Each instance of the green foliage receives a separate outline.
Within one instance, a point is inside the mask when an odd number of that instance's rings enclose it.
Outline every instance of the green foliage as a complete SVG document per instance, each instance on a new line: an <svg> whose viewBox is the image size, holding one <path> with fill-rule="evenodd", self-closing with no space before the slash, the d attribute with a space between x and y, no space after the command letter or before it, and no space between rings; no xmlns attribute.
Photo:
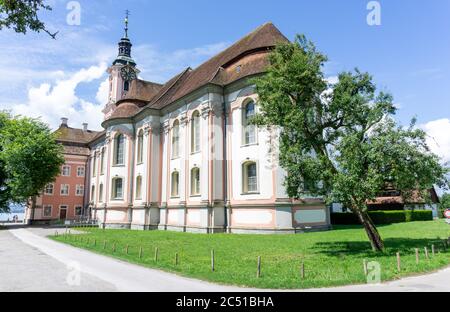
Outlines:
<svg viewBox="0 0 450 312"><path fill-rule="evenodd" d="M51 132L48 126L38 120L21 117L11 117L8 113L0 112L0 209L7 209L8 204L13 202L18 203L24 202L30 197L38 195L40 191L60 173L60 166L64 163L64 159L62 155L62 146L55 141L55 137Z"/></svg>
<svg viewBox="0 0 450 312"><path fill-rule="evenodd" d="M15 32L25 34L29 30L38 32L43 31L47 32L44 23L39 19L38 14L40 10L51 10L51 7L45 4L43 0L0 0L0 30L5 27L8 28L13 28Z"/></svg>
<svg viewBox="0 0 450 312"><path fill-rule="evenodd" d="M291 235L240 235L218 234L211 235L160 231L146 231L82 229L87 234L52 237L57 241L147 267L154 268L208 281L247 287L253 287L273 289L295 289L367 283L367 279L363 270L363 260L379 262L382 268L382 281L392 280L412 274L428 272L450 265L450 249L444 252L442 243L449 235L449 225L441 221L403 223L379 227L386 240L386 248L384 253L373 253L363 231L360 226L337 226L331 231ZM433 244L442 251L426 261L422 252L420 264L416 265L414 248L423 248ZM262 259L262 278L256 278L257 260L259 255ZM402 253L402 273L397 273L396 252ZM215 272L211 272L211 249L215 250ZM305 265L305 279L300 279L300 268L302 261ZM154 262L154 250L159 247L159 262ZM179 264L175 266L174 257L177 252L179 256ZM143 248L142 258L139 258L139 247ZM125 245L129 245L129 254L125 252ZM115 242L117 251L112 252L112 247ZM105 240L107 249L102 249Z"/></svg>
<svg viewBox="0 0 450 312"><path fill-rule="evenodd" d="M430 152L425 140L426 136L425 132L415 127L414 120L408 129L395 124L393 117L396 111L391 94L378 93L370 75L356 70L339 74L337 83L333 85L325 82L322 67L328 58L316 50L315 46L303 36L298 36L295 42L279 45L270 56L270 64L267 74L255 80L261 112L255 119L256 124L267 126L275 125L280 126L280 163L288 172L286 183L289 195L293 197L303 197L306 188L310 194L325 196L329 202L339 202L348 207L365 207L367 200L375 199L378 193L385 188L387 182L405 194L416 189L429 189L435 184L442 186L447 182L444 177L445 169L440 165L438 157Z"/></svg>
<svg viewBox="0 0 450 312"><path fill-rule="evenodd" d="M419 221L433 221L433 215L432 211L420 211L402 210L400 211L373 211L369 212L369 215L374 223L374 224L379 225L399 223ZM358 219L354 214L348 213L332 213L331 218L332 224L339 225L354 225L360 223Z"/></svg>
<svg viewBox="0 0 450 312"><path fill-rule="evenodd" d="M340 73L336 84L326 83L322 69L327 57L316 50L315 45L303 36L298 36L294 42L278 45L271 54L267 74L255 79L256 90L259 95L260 114L254 119L254 123L264 127L278 126L280 130L280 165L289 173L285 182L289 196L296 198L302 198L306 193L324 197L328 203L338 202L350 208L364 220L368 234L376 249L382 249L379 237L366 214L368 201L373 200L389 185L402 192L407 201L412 194L412 190L428 190L435 184L446 188L448 184L445 175L449 170L440 165L440 159L431 152L426 143L426 133L415 126L415 120L406 128L396 124L394 117L396 110L393 104L393 98L390 94L376 91L376 87L371 76L358 70ZM426 191L421 196L426 199Z"/></svg>

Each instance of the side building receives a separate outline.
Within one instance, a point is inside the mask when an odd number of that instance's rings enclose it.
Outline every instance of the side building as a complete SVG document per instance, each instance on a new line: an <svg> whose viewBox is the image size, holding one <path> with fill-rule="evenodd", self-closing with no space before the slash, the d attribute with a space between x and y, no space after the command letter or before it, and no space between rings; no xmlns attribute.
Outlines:
<svg viewBox="0 0 450 312"><path fill-rule="evenodd" d="M89 210L89 195L85 185L89 185L88 181L89 173L89 159L90 151L88 143L101 133L88 130L88 125L84 124L82 129L75 129L68 126L68 119L63 118L61 126L56 132L57 138L57 142L63 146L65 163L61 168L61 172L54 182L48 184L39 197L31 198L28 203L25 215L25 224L46 224L63 223L67 221L77 221L89 219L91 214Z"/></svg>

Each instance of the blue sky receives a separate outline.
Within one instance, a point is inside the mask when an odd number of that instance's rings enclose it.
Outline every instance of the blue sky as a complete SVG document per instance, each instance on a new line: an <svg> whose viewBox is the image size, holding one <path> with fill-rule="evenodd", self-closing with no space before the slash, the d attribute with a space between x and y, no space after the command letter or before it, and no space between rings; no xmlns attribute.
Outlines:
<svg viewBox="0 0 450 312"><path fill-rule="evenodd" d="M196 66L263 23L271 21L291 40L296 33L303 33L316 44L321 51L328 55L329 61L325 68L327 76L333 77L343 70L350 70L356 67L371 73L380 89L392 93L399 108L398 119L406 125L412 117L417 116L422 127L430 133L430 143L436 143L435 149L443 156L450 155L450 0L381 0L381 26L369 26L366 21L368 0L317 0L313 1L291 0L208 1L204 0L176 1L115 0L81 1L81 26L71 26L66 23L68 0L47 1L54 7L53 11L41 15L50 30L60 31L56 41L43 34L18 35L10 31L0 31L0 70L0 108L8 108L17 113L39 117L56 127L62 114L69 118L75 127L87 120L94 129L99 127L106 86L106 68L112 61L117 52L116 44L123 33L123 20L125 8L130 10L130 36L134 45L133 55L142 71L141 75L144 79L163 82L188 66Z"/></svg>

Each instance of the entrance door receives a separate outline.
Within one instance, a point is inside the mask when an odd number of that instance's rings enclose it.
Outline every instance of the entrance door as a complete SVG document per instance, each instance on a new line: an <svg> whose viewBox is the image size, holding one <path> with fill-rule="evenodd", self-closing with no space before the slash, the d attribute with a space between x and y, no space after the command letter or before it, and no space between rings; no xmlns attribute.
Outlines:
<svg viewBox="0 0 450 312"><path fill-rule="evenodd" d="M67 216L67 206L61 206L60 209L60 220L66 220Z"/></svg>

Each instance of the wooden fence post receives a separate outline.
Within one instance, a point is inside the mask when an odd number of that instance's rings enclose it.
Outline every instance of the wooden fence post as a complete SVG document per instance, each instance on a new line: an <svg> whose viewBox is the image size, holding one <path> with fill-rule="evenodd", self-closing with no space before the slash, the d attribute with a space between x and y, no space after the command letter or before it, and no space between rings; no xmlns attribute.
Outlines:
<svg viewBox="0 0 450 312"><path fill-rule="evenodd" d="M432 255L434 258L435 254L435 246L433 243L431 247L432 251Z"/></svg>
<svg viewBox="0 0 450 312"><path fill-rule="evenodd" d="M107 243L108 242L104 241L103 248L105 251L106 247Z"/></svg>
<svg viewBox="0 0 450 312"><path fill-rule="evenodd" d="M420 261L419 253L419 249L417 248L415 249L416 261L417 266L418 265Z"/></svg>
<svg viewBox="0 0 450 312"><path fill-rule="evenodd" d="M363 263L364 274L367 278L368 274L368 266L366 258L365 260L364 258Z"/></svg>
<svg viewBox="0 0 450 312"><path fill-rule="evenodd" d="M158 262L158 256L159 250L157 246L155 249L155 257L154 258L155 262Z"/></svg>
<svg viewBox="0 0 450 312"><path fill-rule="evenodd" d="M116 250L116 243L114 243L113 246L113 252L117 251Z"/></svg>
<svg viewBox="0 0 450 312"><path fill-rule="evenodd" d="M211 251L211 269L213 273L215 270L215 253L213 248Z"/></svg>
<svg viewBox="0 0 450 312"><path fill-rule="evenodd" d="M175 256L175 265L178 266L179 258L178 253L176 253Z"/></svg>
<svg viewBox="0 0 450 312"><path fill-rule="evenodd" d="M300 271L301 279L305 279L305 265L303 261L302 260Z"/></svg>
<svg viewBox="0 0 450 312"><path fill-rule="evenodd" d="M126 253L128 256L129 252L129 246L127 243L126 248Z"/></svg>
<svg viewBox="0 0 450 312"><path fill-rule="evenodd" d="M142 255L143 251L142 247L140 247L139 252L139 259L142 259Z"/></svg>
<svg viewBox="0 0 450 312"><path fill-rule="evenodd" d="M401 272L401 257L399 251L397 254L397 266L398 272Z"/></svg>
<svg viewBox="0 0 450 312"><path fill-rule="evenodd" d="M257 272L257 278L260 278L261 276L261 256L258 257Z"/></svg>
<svg viewBox="0 0 450 312"><path fill-rule="evenodd" d="M424 248L425 254L425 256L427 260L429 259L428 248L426 247Z"/></svg>

